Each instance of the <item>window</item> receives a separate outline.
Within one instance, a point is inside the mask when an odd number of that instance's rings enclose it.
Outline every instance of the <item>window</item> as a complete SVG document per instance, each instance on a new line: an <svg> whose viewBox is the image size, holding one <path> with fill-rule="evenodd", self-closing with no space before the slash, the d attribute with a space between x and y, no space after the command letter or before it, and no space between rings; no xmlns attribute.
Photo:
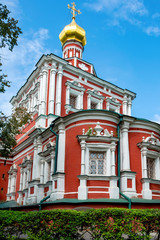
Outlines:
<svg viewBox="0 0 160 240"><path fill-rule="evenodd" d="M72 94L70 94L70 104L72 108L77 108L77 96L76 96Z"/></svg>
<svg viewBox="0 0 160 240"><path fill-rule="evenodd" d="M4 189L2 187L1 189L1 193L2 193Z"/></svg>
<svg viewBox="0 0 160 240"><path fill-rule="evenodd" d="M71 81L67 80L68 81L64 84L67 86L66 89L66 106L65 104L66 114L68 114L70 110L71 111L75 112L80 109L83 109L83 96L85 89L86 88L83 88L79 82L75 81Z"/></svg>
<svg viewBox="0 0 160 240"><path fill-rule="evenodd" d="M4 162L4 166L6 166L6 159Z"/></svg>
<svg viewBox="0 0 160 240"><path fill-rule="evenodd" d="M106 109L110 111L114 111L115 112L120 113L120 109L121 103L115 98L111 97L107 97L106 99L107 103L107 108Z"/></svg>
<svg viewBox="0 0 160 240"><path fill-rule="evenodd" d="M89 173L92 174L98 174L103 175L105 172L105 153L103 152L95 152L91 151L89 155Z"/></svg>
<svg viewBox="0 0 160 240"><path fill-rule="evenodd" d="M155 178L155 159L149 158L147 158L147 172L148 178L153 179Z"/></svg>
<svg viewBox="0 0 160 240"><path fill-rule="evenodd" d="M91 102L91 109L97 109L97 104L93 102Z"/></svg>
<svg viewBox="0 0 160 240"><path fill-rule="evenodd" d="M5 174L2 174L2 178L4 181L5 175Z"/></svg>
<svg viewBox="0 0 160 240"><path fill-rule="evenodd" d="M103 101L105 97L99 92L96 90L89 90L87 91L88 97L88 105L87 103L88 107L86 108L91 109L103 109Z"/></svg>

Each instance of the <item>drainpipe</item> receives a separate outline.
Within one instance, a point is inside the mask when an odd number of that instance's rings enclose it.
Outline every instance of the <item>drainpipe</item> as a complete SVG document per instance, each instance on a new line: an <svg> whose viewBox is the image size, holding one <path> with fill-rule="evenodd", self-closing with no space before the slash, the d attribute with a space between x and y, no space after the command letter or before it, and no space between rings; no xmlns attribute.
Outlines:
<svg viewBox="0 0 160 240"><path fill-rule="evenodd" d="M55 132L53 131L54 123L52 122L50 126L50 130L56 137L56 145L55 156L55 160L54 173L55 174L57 170L57 163L58 149L58 145L59 135Z"/></svg>
<svg viewBox="0 0 160 240"><path fill-rule="evenodd" d="M42 209L42 203L51 197L50 196L49 194L48 196L47 196L40 201L39 206L39 211L43 210Z"/></svg>
<svg viewBox="0 0 160 240"><path fill-rule="evenodd" d="M122 115L121 117L120 115L120 120L117 126L117 137L119 138L118 145L118 158L117 156L118 162L118 178L119 176L118 182L119 192L121 196L125 198L128 202L128 208L131 209L131 199L127 196L121 192L121 188L120 173L120 125L123 119Z"/></svg>

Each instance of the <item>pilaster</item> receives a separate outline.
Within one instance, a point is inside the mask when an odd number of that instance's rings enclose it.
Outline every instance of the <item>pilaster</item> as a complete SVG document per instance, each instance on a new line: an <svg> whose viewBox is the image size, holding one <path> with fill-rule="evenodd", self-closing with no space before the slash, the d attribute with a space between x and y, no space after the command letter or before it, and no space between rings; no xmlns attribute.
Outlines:
<svg viewBox="0 0 160 240"><path fill-rule="evenodd" d="M61 114L61 102L62 86L62 82L63 70L62 65L59 65L57 76L57 80L56 91L56 115L60 116Z"/></svg>
<svg viewBox="0 0 160 240"><path fill-rule="evenodd" d="M55 62L52 62L51 72L50 81L49 97L49 114L54 114L54 105L55 89L55 79L56 73L57 71Z"/></svg>

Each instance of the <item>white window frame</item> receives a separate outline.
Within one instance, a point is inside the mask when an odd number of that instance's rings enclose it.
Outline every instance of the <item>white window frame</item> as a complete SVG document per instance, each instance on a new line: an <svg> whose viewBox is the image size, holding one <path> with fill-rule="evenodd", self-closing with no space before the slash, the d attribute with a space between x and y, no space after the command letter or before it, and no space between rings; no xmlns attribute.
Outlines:
<svg viewBox="0 0 160 240"><path fill-rule="evenodd" d="M107 97L106 100L107 104L106 102L106 110L110 111L114 111L115 112L120 113L120 108L121 104L117 99L116 101L111 98Z"/></svg>
<svg viewBox="0 0 160 240"><path fill-rule="evenodd" d="M101 95L101 94L94 90L93 91L89 90L87 91L88 95L87 108L90 109L91 109L91 104L92 102L96 104L97 104L96 107L96 109L103 109L103 101L105 97Z"/></svg>
<svg viewBox="0 0 160 240"><path fill-rule="evenodd" d="M83 109L83 97L85 89L86 88L84 88L78 83L74 81L75 82L67 81L66 84L67 88L66 86L66 106L65 104L66 113L68 114L69 111L71 111L75 112L81 109ZM70 104L70 96L72 95L76 96L76 108L73 108Z"/></svg>
<svg viewBox="0 0 160 240"><path fill-rule="evenodd" d="M155 160L154 161L154 178L152 178L152 179L156 180L160 180L160 157L158 156L157 156L156 152L149 150L147 151L147 155L146 162L148 158L151 159ZM148 168L147 170L147 178L148 178L150 179L148 175Z"/></svg>
<svg viewBox="0 0 160 240"><path fill-rule="evenodd" d="M101 144L97 143L86 143L86 151L85 156L86 162L85 166L86 164L86 175L91 176L111 176L111 157L110 144L102 143ZM104 174L90 174L89 171L90 163L89 156L90 152L104 152L105 154L105 161L104 166L105 164L105 170Z"/></svg>

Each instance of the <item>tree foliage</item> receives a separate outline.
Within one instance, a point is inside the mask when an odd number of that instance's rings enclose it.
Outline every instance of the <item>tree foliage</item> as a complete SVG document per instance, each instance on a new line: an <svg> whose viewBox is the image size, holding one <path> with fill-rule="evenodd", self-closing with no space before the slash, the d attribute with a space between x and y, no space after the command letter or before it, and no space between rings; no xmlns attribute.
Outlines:
<svg viewBox="0 0 160 240"><path fill-rule="evenodd" d="M31 118L31 116L26 110L26 108L19 107L17 108L16 108L12 115L10 117L6 117L3 113L1 113L0 118L0 152L1 156L6 157L6 158L10 156L13 150L13 148L16 144L16 135L24 132L22 130L22 126L23 126L29 122Z"/></svg>
<svg viewBox="0 0 160 240"><path fill-rule="evenodd" d="M0 48L8 47L11 52L16 44L17 46L17 41L19 34L23 33L22 32L21 29L17 26L18 22L18 20L16 20L12 17L10 17L10 11L8 10L6 5L4 5L0 4ZM8 75L2 74L2 63L0 63L0 92L5 92L5 87L9 87L10 85L10 81L6 80L7 76Z"/></svg>
<svg viewBox="0 0 160 240"><path fill-rule="evenodd" d="M21 133L21 127L27 123L31 118L30 114L27 112L25 108L19 107L18 106L10 117L6 117L1 111L0 114L0 155L7 158L12 153L13 149L13 148L16 144L16 135ZM11 52L16 45L17 45L18 36L22 33L21 29L17 26L18 22L18 20L13 19L15 18L10 17L10 11L8 10L6 5L4 5L0 4L0 48L3 48L8 47ZM7 80L7 75L2 73L2 64L0 61L0 93L4 93L5 91L5 87L10 87L10 81Z"/></svg>

